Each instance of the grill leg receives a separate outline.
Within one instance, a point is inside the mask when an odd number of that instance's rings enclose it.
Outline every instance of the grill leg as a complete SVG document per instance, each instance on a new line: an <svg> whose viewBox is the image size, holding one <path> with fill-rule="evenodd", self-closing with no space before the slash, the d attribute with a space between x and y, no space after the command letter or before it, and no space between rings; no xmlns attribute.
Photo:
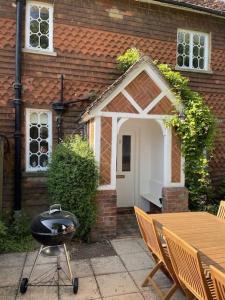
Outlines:
<svg viewBox="0 0 225 300"><path fill-rule="evenodd" d="M30 278L31 278L35 268L38 258L41 253L43 249L43 245L42 244L37 254L33 265L28 279L30 282Z"/></svg>
<svg viewBox="0 0 225 300"><path fill-rule="evenodd" d="M73 281L73 276L70 264L70 260L68 252L66 246L66 244L63 244L64 248L64 251L66 258L68 268L71 282Z"/></svg>

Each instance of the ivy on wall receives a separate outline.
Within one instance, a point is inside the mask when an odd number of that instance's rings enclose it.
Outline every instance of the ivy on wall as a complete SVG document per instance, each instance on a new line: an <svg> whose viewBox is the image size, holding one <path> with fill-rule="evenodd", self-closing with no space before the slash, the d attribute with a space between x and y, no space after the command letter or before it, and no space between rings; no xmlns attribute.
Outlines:
<svg viewBox="0 0 225 300"><path fill-rule="evenodd" d="M178 72L171 69L168 65L155 63L155 64L169 83L173 92L176 96L178 105L179 103L183 108L183 119L176 112L170 119L166 120L166 125L174 128L181 141L182 154L185 158L185 170L186 186L189 190L189 204L191 210L202 209L202 204L208 188L210 184L209 166L209 162L212 155L213 144L216 128L216 121L211 110L204 101L203 97L199 93L192 91L188 85L189 79L183 76ZM119 62L119 68L124 71L128 69L135 61L129 58L129 50L117 58ZM136 61L140 59L141 55L135 55L138 57ZM132 60L132 64L128 62Z"/></svg>
<svg viewBox="0 0 225 300"><path fill-rule="evenodd" d="M210 183L209 166L209 162L212 154L214 137L215 135L216 125L215 118L209 106L205 103L203 98L199 93L192 91L188 85L189 80L178 72L172 70L168 65L162 64L158 64L157 67L171 85L173 91L177 98L178 103L181 103L183 107L183 112L184 118L180 118L179 114L174 114L172 118L166 121L167 125L176 129L176 133L180 137L183 156L185 157L185 171L186 185L189 190L190 196L190 209L200 209L202 201L207 192L207 189Z"/></svg>

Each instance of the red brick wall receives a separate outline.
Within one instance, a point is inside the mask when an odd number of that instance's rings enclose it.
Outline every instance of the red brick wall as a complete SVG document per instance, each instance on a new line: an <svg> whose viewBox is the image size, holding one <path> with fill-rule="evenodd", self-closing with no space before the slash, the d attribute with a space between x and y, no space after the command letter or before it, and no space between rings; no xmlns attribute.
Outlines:
<svg viewBox="0 0 225 300"><path fill-rule="evenodd" d="M140 106L143 109L145 109L160 93L161 92L159 88L148 75L146 72L143 72L137 76L126 88L126 90Z"/></svg>
<svg viewBox="0 0 225 300"><path fill-rule="evenodd" d="M112 134L112 118L106 117L102 117L101 120L101 142L100 163L100 184L105 185L110 184L111 182L111 152L112 144L111 146Z"/></svg>
<svg viewBox="0 0 225 300"><path fill-rule="evenodd" d="M97 206L97 220L95 228L93 228L92 233L92 240L97 240L105 238L111 238L116 236L117 224L117 200L116 191L114 190L107 190L105 191L99 191L96 198Z"/></svg>
<svg viewBox="0 0 225 300"><path fill-rule="evenodd" d="M169 115L174 114L175 110L175 109L172 105L169 99L165 96L149 113L149 114L164 115Z"/></svg>
<svg viewBox="0 0 225 300"><path fill-rule="evenodd" d="M175 183L181 181L181 148L180 141L178 137L174 131L172 131L172 144L171 161L172 161L171 168L172 175L171 173L171 182Z"/></svg>
<svg viewBox="0 0 225 300"><path fill-rule="evenodd" d="M133 113L137 113L137 111L125 97L121 92L120 94L113 99L103 110L103 111L114 112L118 112Z"/></svg>
<svg viewBox="0 0 225 300"><path fill-rule="evenodd" d="M188 191L186 188L182 187L164 187L162 190L162 212L169 212L169 213L173 212L177 212L188 211Z"/></svg>
<svg viewBox="0 0 225 300"><path fill-rule="evenodd" d="M152 5L132 0L107 0L87 0L77 1L64 0L55 2L54 15L54 46L57 56L51 56L23 53L23 95L24 107L51 108L51 103L59 98L59 78L61 73L65 74L65 99L70 100L89 91L94 91L98 94L118 77L118 72L115 68L115 57L131 46L135 46L154 59L174 65L176 60L176 40L177 28L183 28L211 32L212 36L212 74L188 72L182 72L190 78L190 85L196 90L202 93L220 120L220 133L217 138L215 153L211 164L214 183L219 184L221 177L224 173L225 165L224 140L225 134L225 34L224 19ZM10 209L13 191L13 129L14 125L12 100L15 65L14 61L15 53L15 20L16 16L15 1L0 0L0 133L5 133L10 141L11 150L5 160L4 207ZM77 118L76 109L71 109L64 117L64 134L72 134L77 128L76 122ZM24 173L24 182L30 182L23 194L26 203L32 203L30 195L39 193L39 186ZM47 198L43 193L37 200L39 204ZM119 10L117 16L111 14L111 8ZM53 0L45 1L53 4ZM24 145L24 136L22 141Z"/></svg>

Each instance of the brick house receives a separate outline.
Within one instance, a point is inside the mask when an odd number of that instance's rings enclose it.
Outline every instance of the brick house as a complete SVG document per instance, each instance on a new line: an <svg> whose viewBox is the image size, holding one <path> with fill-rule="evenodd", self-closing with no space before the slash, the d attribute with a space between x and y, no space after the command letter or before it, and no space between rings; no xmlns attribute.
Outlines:
<svg viewBox="0 0 225 300"><path fill-rule="evenodd" d="M187 192L184 186L183 161L180 151L180 146L173 132L164 127L163 119L170 114L175 104L174 97L164 79L155 68L151 61L156 59L163 63L167 63L190 78L190 86L203 95L205 100L213 109L219 121L220 130L216 142L216 147L211 166L211 171L214 184L218 186L224 173L225 162L224 145L225 130L225 3L221 0L206 1L200 0L157 0L92 1L88 0L36 1L0 1L0 134L8 141L5 145L2 199L1 208L5 213L22 208L33 215L47 206L46 171L51 152L60 137L87 129L88 137L100 166L101 180L97 200L99 207L97 226L102 236L114 235L116 230L116 207L129 207L135 204L148 210L149 200L166 211L187 210ZM122 76L116 68L116 57L132 46L139 48L146 56ZM16 69L15 58L19 58L21 53L20 65ZM93 103L90 96L94 92L98 97ZM15 75L21 66L21 77ZM61 78L64 74L63 87ZM18 144L20 155L17 156Z"/></svg>

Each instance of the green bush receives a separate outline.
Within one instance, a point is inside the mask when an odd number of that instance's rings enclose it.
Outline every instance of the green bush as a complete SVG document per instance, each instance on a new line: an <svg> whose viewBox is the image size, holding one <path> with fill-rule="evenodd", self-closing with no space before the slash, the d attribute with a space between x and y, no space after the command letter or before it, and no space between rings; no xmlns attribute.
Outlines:
<svg viewBox="0 0 225 300"><path fill-rule="evenodd" d="M32 250L36 247L36 244L32 237L30 233L30 220L23 212L16 215L15 215L13 220L8 220L8 222L3 222L3 220L0 220L0 253L9 252L20 252Z"/></svg>
<svg viewBox="0 0 225 300"><path fill-rule="evenodd" d="M80 136L76 135L67 139L58 145L53 153L51 162L49 166L48 175L48 188L51 200L51 202L62 204L63 209L68 210L75 214L80 222L80 226L77 235L84 238L87 236L95 222L96 218L96 205L94 199L97 191L99 175L93 152L90 148L87 141L83 140Z"/></svg>
<svg viewBox="0 0 225 300"><path fill-rule="evenodd" d="M118 69L123 72L125 72L127 69L141 58L141 52L136 48L131 48L126 51L126 52L121 55L117 57Z"/></svg>
<svg viewBox="0 0 225 300"><path fill-rule="evenodd" d="M7 233L7 229L5 225L1 219L0 222L0 251L1 249L1 248L4 243L4 241L6 237Z"/></svg>

